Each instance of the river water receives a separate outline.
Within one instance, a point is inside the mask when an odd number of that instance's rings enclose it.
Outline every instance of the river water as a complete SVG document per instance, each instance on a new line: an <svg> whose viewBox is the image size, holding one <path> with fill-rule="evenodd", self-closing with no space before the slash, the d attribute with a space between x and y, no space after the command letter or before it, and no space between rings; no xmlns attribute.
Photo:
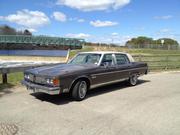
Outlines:
<svg viewBox="0 0 180 135"><path fill-rule="evenodd" d="M8 55L9 56L58 56L62 57L67 55L68 51L66 50L0 50L0 55L4 56Z"/></svg>

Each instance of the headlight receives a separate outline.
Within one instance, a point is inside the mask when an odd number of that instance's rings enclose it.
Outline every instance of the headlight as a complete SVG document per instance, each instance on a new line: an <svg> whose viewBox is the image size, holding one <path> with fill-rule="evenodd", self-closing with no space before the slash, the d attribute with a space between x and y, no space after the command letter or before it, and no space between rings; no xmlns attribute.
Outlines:
<svg viewBox="0 0 180 135"><path fill-rule="evenodd" d="M27 74L24 74L24 78L29 80L30 78L31 77Z"/></svg>
<svg viewBox="0 0 180 135"><path fill-rule="evenodd" d="M59 81L60 83L59 79L46 79L46 83L50 85L57 86L59 86Z"/></svg>
<svg viewBox="0 0 180 135"><path fill-rule="evenodd" d="M46 79L46 83L49 84L53 84L53 79Z"/></svg>

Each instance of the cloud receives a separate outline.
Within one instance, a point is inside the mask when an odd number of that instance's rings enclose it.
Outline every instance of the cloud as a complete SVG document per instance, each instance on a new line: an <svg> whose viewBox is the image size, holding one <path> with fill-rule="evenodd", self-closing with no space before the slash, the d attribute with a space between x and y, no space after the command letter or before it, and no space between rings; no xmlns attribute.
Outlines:
<svg viewBox="0 0 180 135"><path fill-rule="evenodd" d="M56 6L56 4L51 0L45 0L47 1L43 1L38 3L39 2L35 3L35 5L40 6L44 8L52 8Z"/></svg>
<svg viewBox="0 0 180 135"><path fill-rule="evenodd" d="M167 15L163 16L155 16L154 19L163 20L167 20L173 18L173 16L171 15Z"/></svg>
<svg viewBox="0 0 180 135"><path fill-rule="evenodd" d="M176 33L176 32L169 28L163 28L159 30L160 31L155 32L153 36L156 38L154 39L164 38L168 38L177 39L178 40L179 39L178 35L180 35Z"/></svg>
<svg viewBox="0 0 180 135"><path fill-rule="evenodd" d="M4 20L4 17L2 16L0 16L0 20Z"/></svg>
<svg viewBox="0 0 180 135"><path fill-rule="evenodd" d="M126 35L120 35L119 33L113 32L114 33L103 35L92 35L83 33L79 33L75 34L71 33L66 34L65 37L74 38L80 38L84 39L88 42L101 43L105 43L110 44L108 43L112 44L111 43L119 45L124 45L126 42L127 41L131 39L133 37Z"/></svg>
<svg viewBox="0 0 180 135"><path fill-rule="evenodd" d="M81 23L86 21L83 19L78 19L77 21Z"/></svg>
<svg viewBox="0 0 180 135"><path fill-rule="evenodd" d="M172 31L170 29L166 28L162 29L158 32L163 33L170 33Z"/></svg>
<svg viewBox="0 0 180 135"><path fill-rule="evenodd" d="M137 31L144 31L146 28L143 26L139 26L141 27L135 27L134 29Z"/></svg>
<svg viewBox="0 0 180 135"><path fill-rule="evenodd" d="M114 32L110 34L113 36L118 36L120 34L118 33Z"/></svg>
<svg viewBox="0 0 180 135"><path fill-rule="evenodd" d="M125 45L125 44L128 40L132 38L131 36L125 35L121 35L118 33L115 32L110 34L104 35L93 35L95 36L91 35L91 36L88 40L88 41L98 43L102 43L113 44L111 43L118 45Z"/></svg>
<svg viewBox="0 0 180 135"><path fill-rule="evenodd" d="M76 17L72 18L69 18L70 21L76 21L80 23L85 22L85 19L80 18Z"/></svg>
<svg viewBox="0 0 180 135"><path fill-rule="evenodd" d="M11 14L7 16L1 16L0 19L1 20L10 22L15 23L22 26L32 29L37 29L35 28L41 27L50 23L50 21L48 17L47 18L46 14L40 11L29 11L28 9L24 9L24 10L19 11L18 10L16 14Z"/></svg>
<svg viewBox="0 0 180 135"><path fill-rule="evenodd" d="M58 11L54 12L53 13L52 17L56 20L61 22L65 22L67 19L66 15L64 13L60 12L56 12Z"/></svg>
<svg viewBox="0 0 180 135"><path fill-rule="evenodd" d="M33 33L36 32L37 32L37 30L32 28L29 28L28 30Z"/></svg>
<svg viewBox="0 0 180 135"><path fill-rule="evenodd" d="M67 36L65 37L74 38L89 38L91 35L83 33L73 34L74 33L70 33L65 35Z"/></svg>
<svg viewBox="0 0 180 135"><path fill-rule="evenodd" d="M95 27L106 27L118 25L118 23L117 22L107 21L103 21L97 20L95 21L91 21L90 24L91 25Z"/></svg>
<svg viewBox="0 0 180 135"><path fill-rule="evenodd" d="M91 0L57 0L57 5L63 5L67 6L71 8L77 9L83 11L94 11L101 10L114 9L118 9L130 3L130 0L95 0L97 1Z"/></svg>

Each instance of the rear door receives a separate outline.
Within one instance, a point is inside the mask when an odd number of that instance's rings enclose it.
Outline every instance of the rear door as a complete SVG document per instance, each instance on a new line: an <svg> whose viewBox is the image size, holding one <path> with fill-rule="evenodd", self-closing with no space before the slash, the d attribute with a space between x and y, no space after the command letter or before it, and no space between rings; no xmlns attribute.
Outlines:
<svg viewBox="0 0 180 135"><path fill-rule="evenodd" d="M131 64L128 58L125 54L115 54L116 63L117 73L116 71L117 79L125 79L129 78L129 76Z"/></svg>

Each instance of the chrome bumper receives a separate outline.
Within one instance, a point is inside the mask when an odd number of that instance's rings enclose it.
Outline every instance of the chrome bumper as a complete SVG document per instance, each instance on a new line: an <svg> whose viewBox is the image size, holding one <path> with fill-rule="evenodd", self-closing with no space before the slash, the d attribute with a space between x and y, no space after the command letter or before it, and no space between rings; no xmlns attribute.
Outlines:
<svg viewBox="0 0 180 135"><path fill-rule="evenodd" d="M39 92L46 93L50 95L56 95L60 94L60 87L48 87L40 85L25 81L24 79L21 83L22 83L22 85L26 86L27 90L28 90L34 93Z"/></svg>

